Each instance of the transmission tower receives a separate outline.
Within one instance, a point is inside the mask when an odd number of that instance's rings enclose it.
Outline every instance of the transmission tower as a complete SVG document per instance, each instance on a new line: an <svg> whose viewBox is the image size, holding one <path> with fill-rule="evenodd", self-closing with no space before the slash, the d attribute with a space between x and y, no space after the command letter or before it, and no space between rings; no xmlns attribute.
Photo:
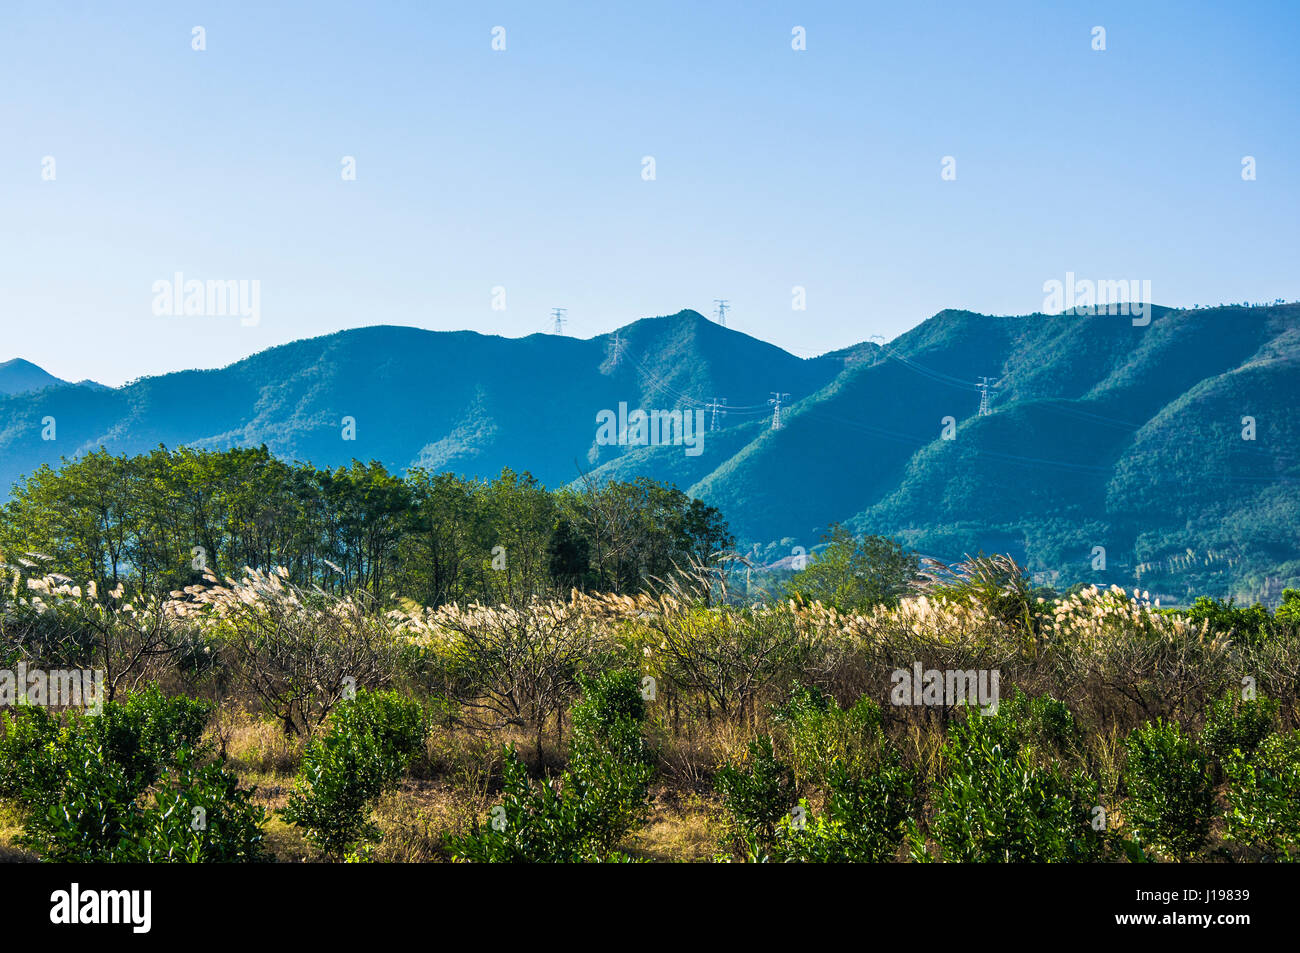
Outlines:
<svg viewBox="0 0 1300 953"><path fill-rule="evenodd" d="M1000 379L991 379L985 376L980 378L978 385L981 394L981 398L979 412L979 416L985 416L991 413L989 398L989 388L996 386Z"/></svg>
<svg viewBox="0 0 1300 953"><path fill-rule="evenodd" d="M616 331L612 343L612 367L618 367L620 362L623 343L621 340L621 331Z"/></svg>
<svg viewBox="0 0 1300 953"><path fill-rule="evenodd" d="M563 334L563 326L567 321L566 314L568 309L562 308L554 308L552 311L552 316L554 320L554 333L559 334Z"/></svg>
<svg viewBox="0 0 1300 953"><path fill-rule="evenodd" d="M716 396L712 403L706 404L706 409L710 409L712 413L711 425L710 430L715 432L718 428L718 419L719 415L725 418L727 411L727 399L723 397L720 401Z"/></svg>
<svg viewBox="0 0 1300 953"><path fill-rule="evenodd" d="M728 299L713 299L716 305L715 312L716 320L721 326L726 327L726 315L729 305Z"/></svg>
<svg viewBox="0 0 1300 953"><path fill-rule="evenodd" d="M769 399L769 404L774 405L774 412L772 424L772 430L779 430L781 427L781 409L783 399L789 397L790 393L771 392L773 397Z"/></svg>

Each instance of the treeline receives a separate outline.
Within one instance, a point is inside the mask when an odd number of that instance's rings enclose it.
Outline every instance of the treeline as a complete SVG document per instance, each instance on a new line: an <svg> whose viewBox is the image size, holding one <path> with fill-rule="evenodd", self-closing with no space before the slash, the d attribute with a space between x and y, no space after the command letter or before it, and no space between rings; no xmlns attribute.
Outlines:
<svg viewBox="0 0 1300 953"><path fill-rule="evenodd" d="M400 477L375 461L328 469L278 460L264 447L219 451L158 449L138 456L115 456L101 449L55 467L43 466L16 485L0 513L0 553L7 562L42 560L42 568L111 589L121 582L135 582L147 591L166 591L194 583L208 569L219 577L238 574L244 566L264 570L283 565L294 582L336 593L365 590L385 598L394 594L431 606L452 602L506 602L570 588L617 593L637 592L694 561L709 561L734 543L720 513L676 489L647 479L550 491L529 474L505 470L494 480L478 480L415 469Z"/></svg>

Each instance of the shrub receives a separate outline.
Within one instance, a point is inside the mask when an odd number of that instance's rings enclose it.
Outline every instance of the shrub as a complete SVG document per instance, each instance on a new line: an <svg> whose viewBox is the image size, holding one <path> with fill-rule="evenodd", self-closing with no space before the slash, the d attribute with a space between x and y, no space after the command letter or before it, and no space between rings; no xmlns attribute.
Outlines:
<svg viewBox="0 0 1300 953"><path fill-rule="evenodd" d="M165 767L175 762L180 751L198 749L212 710L211 705L182 696L167 697L154 686L130 695L122 702L105 705L102 715L89 717L82 723L92 736L102 741L107 759L122 766L134 789L140 792L158 779Z"/></svg>
<svg viewBox="0 0 1300 953"><path fill-rule="evenodd" d="M1214 804L1213 787L1209 759L1190 737L1183 732L1179 723L1158 720L1132 732L1127 741L1127 784L1129 796L1126 806L1126 818L1140 842L1149 844L1178 859L1189 859L1203 847L1207 838Z"/></svg>
<svg viewBox="0 0 1300 953"><path fill-rule="evenodd" d="M566 775L559 783L549 780L536 784L530 779L526 767L511 745L505 752L501 803L492 808L487 826L475 822L469 834L452 843L453 858L470 862L520 863L543 862L547 863L594 862L623 859L622 855L606 855L596 851L584 836L581 801L567 787L572 778Z"/></svg>
<svg viewBox="0 0 1300 953"><path fill-rule="evenodd" d="M848 710L840 708L837 702L817 689L795 683L788 700L773 711L773 720L781 729L790 752L791 764L796 780L801 788L808 786L823 787L828 783L831 766L838 763L852 776L862 775L878 762L885 743L881 707L864 695Z"/></svg>
<svg viewBox="0 0 1300 953"><path fill-rule="evenodd" d="M574 781L574 794L581 798L588 839L598 852L609 852L646 814L649 783L652 775L651 754L642 734L642 727L646 717L646 708L637 676L630 671L610 671L583 680L584 699L571 712L573 732L570 768Z"/></svg>
<svg viewBox="0 0 1300 953"><path fill-rule="evenodd" d="M1224 765L1234 752L1249 756L1269 734L1276 723L1278 704L1275 700L1263 698L1251 700L1242 700L1230 694L1211 703L1207 711L1206 720L1202 733L1202 742L1206 750L1220 766Z"/></svg>
<svg viewBox="0 0 1300 953"><path fill-rule="evenodd" d="M582 681L584 699L572 711L573 736L570 767L559 780L534 784L512 748L506 751L502 803L493 808L487 825L476 823L470 833L452 844L456 859L480 862L566 862L621 861L628 858L615 847L648 812L648 787L652 772L650 753L641 734L646 712L635 673L615 670Z"/></svg>
<svg viewBox="0 0 1300 953"><path fill-rule="evenodd" d="M971 714L951 726L944 753L947 771L935 796L935 815L931 829L944 860L975 862L1055 862L1095 860L1103 848L1102 837L1091 826L1091 813L1098 797L1096 784L1079 775L1065 776L1054 767L1036 766L1024 739L1033 737L1032 724L1026 724L1014 705L1003 705L996 715ZM1045 706L1042 712L1056 712L1055 706Z"/></svg>
<svg viewBox="0 0 1300 953"><path fill-rule="evenodd" d="M863 776L856 776L837 763L830 767L828 777L829 795L826 813L801 829L787 819L779 826L772 857L783 861L849 863L854 862L878 863L892 859L905 839L915 808L914 780L910 771L900 767L887 767Z"/></svg>
<svg viewBox="0 0 1300 953"><path fill-rule="evenodd" d="M47 788L55 784L54 765L47 748L58 739L61 722L44 707L20 706L12 713L5 712L0 717L0 797L16 797L26 788Z"/></svg>
<svg viewBox="0 0 1300 953"><path fill-rule="evenodd" d="M1236 641L1252 644L1256 644L1267 639L1274 629L1273 618L1265 607L1257 602L1249 607L1237 606L1234 599L1218 600L1202 595L1184 612L1187 618L1197 624L1207 623L1210 633L1228 636Z"/></svg>
<svg viewBox="0 0 1300 953"><path fill-rule="evenodd" d="M1048 695L1032 696L1016 690L1009 699L1000 702L998 711L1006 730L1013 735L1016 743L1029 757L1040 756L1067 759L1078 753L1082 740L1082 733L1073 715L1065 703Z"/></svg>
<svg viewBox="0 0 1300 953"><path fill-rule="evenodd" d="M207 704L181 696L169 697L154 687L105 704L100 715L69 713L63 720L38 706L21 706L14 715L3 716L4 735L0 742L0 794L18 795L30 804L57 797L66 770L77 768L68 762L90 758L119 767L132 798L153 784L182 751L200 749L202 734L213 709Z"/></svg>
<svg viewBox="0 0 1300 953"><path fill-rule="evenodd" d="M328 731L310 744L304 756L298 784L281 816L288 822L303 829L306 837L327 854L338 858L367 840L377 840L380 835L369 816L373 801L396 784L421 749L427 734L427 719L419 704L392 692L362 692L338 705L330 718Z"/></svg>
<svg viewBox="0 0 1300 953"><path fill-rule="evenodd" d="M765 860L774 849L779 823L796 807L796 789L794 776L790 766L777 759L770 735L762 735L748 743L748 761L742 765L727 765L718 772L715 782L718 791L723 795L727 817L721 846L725 852L754 860Z"/></svg>
<svg viewBox="0 0 1300 953"><path fill-rule="evenodd" d="M1228 811L1225 838L1258 849L1274 860L1300 860L1300 731L1287 734L1273 734L1262 740L1250 755L1235 749L1226 761Z"/></svg>
<svg viewBox="0 0 1300 953"><path fill-rule="evenodd" d="M136 799L141 793L124 767L110 758L102 741L87 731L64 731L58 742L42 749L48 764L19 796L26 807L23 830L17 842L52 862L83 863L125 861L136 820ZM51 778L57 779L55 784L45 784Z"/></svg>
<svg viewBox="0 0 1300 953"><path fill-rule="evenodd" d="M123 852L130 861L154 863L168 862L209 863L252 862L263 858L263 827L266 817L265 809L252 804L253 789L240 789L237 776L218 763L200 764L191 752L184 751L174 767L165 774L152 806L143 812Z"/></svg>
<svg viewBox="0 0 1300 953"><path fill-rule="evenodd" d="M5 786L23 805L24 828L18 842L53 862L251 861L259 859L264 812L251 804L252 791L239 789L237 778L220 764L200 764L205 752L199 740L210 711L206 705L184 698L167 698L155 689L133 695L124 702L108 702L100 716L69 714L64 722L42 709L23 709L15 719L5 718L4 756L22 758L20 770L5 772Z"/></svg>

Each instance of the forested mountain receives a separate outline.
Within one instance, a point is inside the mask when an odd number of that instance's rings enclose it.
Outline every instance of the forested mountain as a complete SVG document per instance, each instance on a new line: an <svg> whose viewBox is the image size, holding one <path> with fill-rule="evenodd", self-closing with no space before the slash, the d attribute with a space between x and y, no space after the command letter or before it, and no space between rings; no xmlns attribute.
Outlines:
<svg viewBox="0 0 1300 953"><path fill-rule="evenodd" d="M549 486L643 476L674 484L722 511L740 542L771 557L814 546L833 523L896 537L924 553L949 560L977 550L1010 552L1045 579L1137 585L1173 599L1203 593L1275 600L1284 585L1300 583L1300 305L1182 310L1155 308L1146 327L1123 315L985 316L962 311L943 311L884 347L867 343L807 361L689 311L640 321L589 341L548 334L516 339L388 326L367 327L270 349L220 370L170 373L111 390L64 385L0 397L0 478L8 484L41 465L103 446L115 453L140 453L160 445L212 449L264 445L280 458L328 466L374 460L398 474L412 465L476 478L527 470ZM635 410L702 413L702 444L639 445ZM772 428L771 392L786 393L780 430ZM982 378L989 378L988 413L980 414ZM618 421L602 433L597 420L603 411Z"/></svg>

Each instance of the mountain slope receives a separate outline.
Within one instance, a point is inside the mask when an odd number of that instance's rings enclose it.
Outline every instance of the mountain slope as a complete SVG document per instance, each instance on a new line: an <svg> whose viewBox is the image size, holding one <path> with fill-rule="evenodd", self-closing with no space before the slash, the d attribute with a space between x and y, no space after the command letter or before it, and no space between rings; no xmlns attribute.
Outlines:
<svg viewBox="0 0 1300 953"><path fill-rule="evenodd" d="M276 347L219 370L177 372L114 389L63 385L0 396L0 480L13 481L41 464L101 446L131 454L159 445L222 448L265 443L276 455L326 466L373 458L398 471L414 465L484 477L508 467L530 471L550 485L646 476L676 485L720 508L743 546L813 547L834 522L893 536L930 555L952 560L977 551L1009 551L1047 579L1140 585L1171 599L1201 593L1275 599L1283 586L1300 583L1300 305L1182 311L1153 307L1150 325L1136 328L1128 316L1071 314L994 317L944 310L884 347L867 342L807 361L690 312L642 320L590 341L545 334L519 339L388 326L368 327ZM625 410L703 412L702 447L600 441L597 415ZM785 394L779 429L773 429L773 391ZM991 378L988 414L981 414L981 379Z"/></svg>
<svg viewBox="0 0 1300 953"><path fill-rule="evenodd" d="M22 359L13 359L0 364L0 395L9 395L38 390L50 386L67 384L68 383L50 374L38 366Z"/></svg>
<svg viewBox="0 0 1300 953"><path fill-rule="evenodd" d="M64 388L0 397L0 477L5 486L41 464L104 446L115 452L138 453L160 444L214 449L265 443L276 455L326 466L373 458L398 471L415 464L477 476L495 475L505 466L530 471L549 484L562 484L637 447L596 445L596 414L620 407L668 410L702 406L715 396L729 397L734 405L762 401L772 385L807 393L820 387L843 367L843 360L799 358L686 310L676 315L639 321L613 334L586 340L550 335L511 339L466 332L436 332L393 326L367 327L276 347L219 370L180 372L144 379L119 389ZM56 419L55 440L41 439L47 417ZM744 421L731 415L721 420L724 428ZM351 418L353 439L346 439L345 418Z"/></svg>

